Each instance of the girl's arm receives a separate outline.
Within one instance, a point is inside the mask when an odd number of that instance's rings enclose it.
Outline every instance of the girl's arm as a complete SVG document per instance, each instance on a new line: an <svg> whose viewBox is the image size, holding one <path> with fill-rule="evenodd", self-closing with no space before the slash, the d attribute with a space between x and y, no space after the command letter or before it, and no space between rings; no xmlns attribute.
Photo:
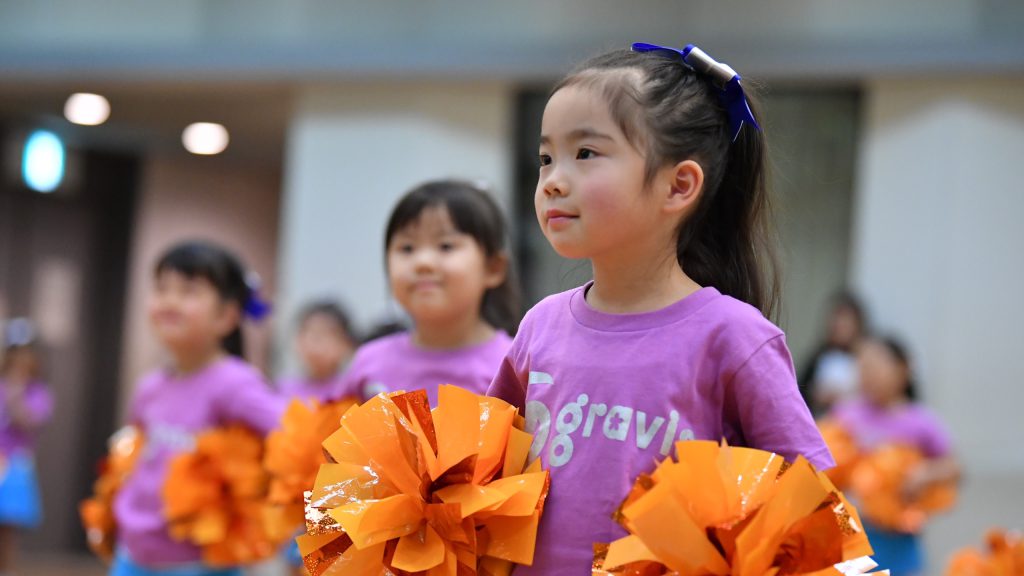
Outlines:
<svg viewBox="0 0 1024 576"><path fill-rule="evenodd" d="M923 490L931 485L948 482L959 482L961 475L961 467L958 460L953 452L953 445L951 436L947 428L935 414L924 408L920 408L921 420L919 436L920 448L928 459L909 475L903 486L905 496L910 499L915 499Z"/></svg>
<svg viewBox="0 0 1024 576"><path fill-rule="evenodd" d="M903 488L904 497L911 501L916 500L928 486L949 482L958 483L961 477L961 467L955 456L948 455L946 456L927 460L911 472L904 483Z"/></svg>

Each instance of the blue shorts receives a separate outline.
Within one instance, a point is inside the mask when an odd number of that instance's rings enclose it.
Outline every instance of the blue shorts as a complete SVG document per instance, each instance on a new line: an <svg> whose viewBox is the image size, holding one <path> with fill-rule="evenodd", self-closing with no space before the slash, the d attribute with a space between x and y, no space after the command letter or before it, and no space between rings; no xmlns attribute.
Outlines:
<svg viewBox="0 0 1024 576"><path fill-rule="evenodd" d="M0 474L0 525L10 525L26 528L36 528L42 523L42 507L33 458L30 454L21 453L7 456Z"/></svg>
<svg viewBox="0 0 1024 576"><path fill-rule="evenodd" d="M219 569L206 566L199 563L192 563L178 566L159 568L146 568L135 563L122 551L118 550L108 576L244 576L241 568L225 568Z"/></svg>
<svg viewBox="0 0 1024 576"><path fill-rule="evenodd" d="M924 556L919 536L915 534L910 534L885 531L872 526L865 521L865 531L875 552L872 557L879 565L879 569L889 569L892 575L907 576L912 576L923 574L924 564Z"/></svg>
<svg viewBox="0 0 1024 576"><path fill-rule="evenodd" d="M303 567L303 559L300 553L296 540L292 539L285 546L283 554L285 560L290 567Z"/></svg>

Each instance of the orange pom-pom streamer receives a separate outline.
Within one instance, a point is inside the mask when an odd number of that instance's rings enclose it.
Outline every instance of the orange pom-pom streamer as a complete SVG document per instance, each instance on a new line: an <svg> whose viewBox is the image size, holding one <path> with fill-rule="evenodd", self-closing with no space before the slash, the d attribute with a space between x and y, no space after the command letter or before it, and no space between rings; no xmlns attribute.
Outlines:
<svg viewBox="0 0 1024 576"><path fill-rule="evenodd" d="M307 507L307 533L297 539L308 570L313 576L341 574L353 576L381 574L451 576L467 574L508 575L514 563L531 564L537 529L548 487L548 475L535 460L529 467L526 463L532 436L522 431L523 422L514 407L498 399L479 396L448 384L439 389L439 406L431 412L425 391L378 396L344 414L340 428L322 444L333 461L321 467Z"/></svg>

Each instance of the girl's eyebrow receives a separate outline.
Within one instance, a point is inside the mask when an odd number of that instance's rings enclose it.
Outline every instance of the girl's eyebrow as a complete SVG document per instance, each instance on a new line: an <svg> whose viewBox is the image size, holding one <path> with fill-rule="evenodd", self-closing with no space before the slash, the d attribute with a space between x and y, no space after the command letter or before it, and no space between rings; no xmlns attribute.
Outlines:
<svg viewBox="0 0 1024 576"><path fill-rule="evenodd" d="M592 128L586 127L571 130L567 136L567 140L571 142L587 139L602 139L611 141L615 140L609 135ZM539 141L541 145L550 145L551 139L548 135L542 134Z"/></svg>

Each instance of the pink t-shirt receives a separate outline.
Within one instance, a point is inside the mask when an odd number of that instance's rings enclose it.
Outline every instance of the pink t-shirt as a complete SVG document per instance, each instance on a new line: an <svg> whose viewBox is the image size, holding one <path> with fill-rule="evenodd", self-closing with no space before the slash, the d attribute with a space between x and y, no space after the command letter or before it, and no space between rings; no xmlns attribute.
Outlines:
<svg viewBox="0 0 1024 576"><path fill-rule="evenodd" d="M531 451L551 473L551 488L541 525L533 567L518 567L515 574L590 575L593 543L608 543L626 534L611 518L639 474L652 471L657 462L672 454L675 441L688 439L717 440L776 452L791 460L801 454L822 469L834 463L797 389L791 358L781 331L750 306L707 287L666 308L650 313L616 315L595 311L584 299L588 285L544 299L526 315L511 349L488 393L524 409L528 428L535 436Z"/></svg>
<svg viewBox="0 0 1024 576"><path fill-rule="evenodd" d="M284 411L285 400L272 392L259 371L236 357L226 357L193 374L180 376L166 370L154 371L141 381L131 404L129 422L140 427L145 435L145 446L135 468L115 498L114 511L118 526L118 545L123 546L132 560L143 566L157 567L198 562L201 552L193 545L173 540L168 533L163 513L162 489L170 461L176 456L193 450L197 435L214 427L235 423L245 424L264 435L276 427Z"/></svg>
<svg viewBox="0 0 1024 576"><path fill-rule="evenodd" d="M454 350L438 350L421 348L413 344L410 332L401 332L370 341L359 349L343 377L335 397L355 396L365 401L381 392L408 391L426 389L432 406L436 406L438 389L441 384L453 384L478 394L485 394L512 342L508 334L497 330L493 337L482 343Z"/></svg>
<svg viewBox="0 0 1024 576"><path fill-rule="evenodd" d="M0 455L8 456L31 453L39 427L51 419L53 411L53 396L48 386L44 383L37 380L31 382L25 387L21 401L21 408L27 417L29 428L25 429L21 428L14 423L7 396L11 394L10 389L13 385L0 378L0 425Z"/></svg>
<svg viewBox="0 0 1024 576"><path fill-rule="evenodd" d="M864 450L872 450L884 444L897 443L911 446L919 450L928 458L938 458L948 456L951 451L951 440L948 431L938 418L928 409L920 404L911 402L891 407L879 407L861 398L841 404L834 409L831 415L849 431L860 448Z"/></svg>
<svg viewBox="0 0 1024 576"><path fill-rule="evenodd" d="M336 392L342 384L342 375L339 374L324 380L316 380L308 377L300 378L286 378L278 381L278 392L289 399L296 398L304 401L312 399L322 402L334 399Z"/></svg>

